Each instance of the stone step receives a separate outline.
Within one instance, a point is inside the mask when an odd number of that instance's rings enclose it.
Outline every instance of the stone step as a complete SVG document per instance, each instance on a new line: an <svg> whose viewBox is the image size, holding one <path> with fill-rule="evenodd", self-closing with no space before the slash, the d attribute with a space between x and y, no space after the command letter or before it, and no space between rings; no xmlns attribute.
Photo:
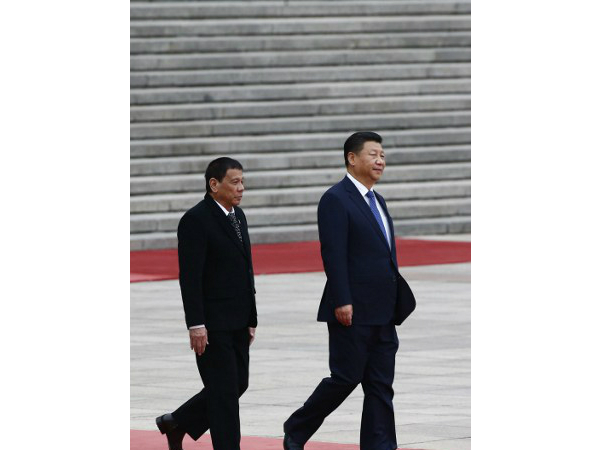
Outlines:
<svg viewBox="0 0 600 450"><path fill-rule="evenodd" d="M175 20L156 20L148 21L132 20L130 24L130 36L134 38L141 37L194 36L264 35L317 34L388 32L397 32L470 30L470 15L460 15L390 16L362 16L306 18L302 17L277 18L239 19Z"/></svg>
<svg viewBox="0 0 600 450"><path fill-rule="evenodd" d="M422 48L435 47L439 48L448 47L469 47L471 43L471 33L467 31L442 32L432 31L418 33L378 33L363 35L358 35L351 33L342 33L334 35L305 35L259 36L191 37L151 38L131 38L130 43L130 54L135 55L143 54L184 53L198 53L207 54L215 52L244 52L261 51L343 49Z"/></svg>
<svg viewBox="0 0 600 450"><path fill-rule="evenodd" d="M409 48L407 49L372 49L346 50L312 50L264 52L224 53L172 55L131 55L130 60L130 68L131 72L142 71L191 70L200 69L204 70L232 68L239 69L267 67L267 68L284 67L329 66L333 65L419 63L450 62L469 62L471 57L469 48Z"/></svg>
<svg viewBox="0 0 600 450"><path fill-rule="evenodd" d="M241 18L305 17L340 16L355 16L448 14L470 13L470 1L413 1L391 2L356 1L331 3L330 1L294 2L268 1L256 2L203 2L167 3L130 3L130 20L182 19Z"/></svg>
<svg viewBox="0 0 600 450"><path fill-rule="evenodd" d="M345 168L326 168L320 169L306 170L302 169L296 170L257 171L248 172L244 175L245 185L248 189L294 187L333 184L343 177L346 172ZM451 179L466 179L470 177L470 163L466 162L453 163L412 165L389 166L385 169L384 182L388 183L397 182L446 180ZM130 192L132 196L138 194L167 193L201 191L205 185L205 179L199 174L187 174L183 175L143 176L130 178Z"/></svg>
<svg viewBox="0 0 600 450"><path fill-rule="evenodd" d="M294 117L226 120L212 121L196 121L136 124L131 125L130 134L132 140L174 138L231 136L244 135L273 135L283 133L321 132L342 131L350 129L393 129L397 130L406 129L460 127L469 126L471 121L470 110L462 111L420 112L414 113L355 115Z"/></svg>
<svg viewBox="0 0 600 450"><path fill-rule="evenodd" d="M388 210L393 219L466 215L470 214L470 198L447 198L446 199L399 201L387 201ZM298 206L250 208L244 209L250 227L263 226L271 226L313 224L317 223L317 204ZM164 231L176 231L183 212L176 212L172 213L136 214L131 216L130 229L131 234Z"/></svg>
<svg viewBox="0 0 600 450"><path fill-rule="evenodd" d="M132 141L130 147L130 154L132 158L141 157L223 154L274 152L287 152L311 150L326 150L334 148L340 148L348 137L350 130L342 133L283 134L279 135L255 136L238 136L194 138L143 140ZM470 144L470 128L443 128L445 129L393 130L376 129L382 135L385 147L406 147L436 145Z"/></svg>
<svg viewBox="0 0 600 450"><path fill-rule="evenodd" d="M389 201L398 200L435 199L453 197L469 197L471 190L471 181L467 180L453 180L418 182L388 183L378 184L376 190ZM276 190L270 189L250 189L244 192L243 207L259 207L267 205L273 207L317 204L322 195L330 186L325 184L321 186L281 188ZM142 195L130 197L130 210L131 214L165 212L183 212L195 205L204 197L204 187L200 191L185 193Z"/></svg>
<svg viewBox="0 0 600 450"><path fill-rule="evenodd" d="M131 89L130 93L132 108L132 117L138 114L151 114L152 108L158 110L165 107L170 108L176 104L210 103L206 105L192 105L193 108L211 108L211 103L226 102L274 101L298 99L303 100L323 101L334 98L359 97L365 98L404 95L422 95L466 93L470 93L470 79L466 78L453 79L390 80L378 81L342 82L333 81L328 83L298 83L271 85L257 85L196 87L150 88ZM157 107L151 106L134 106L137 105L162 105ZM231 108L237 107L231 103Z"/></svg>
<svg viewBox="0 0 600 450"><path fill-rule="evenodd" d="M335 66L301 67L292 70L285 68L224 69L216 70L134 72L130 74L130 87L134 88L145 87L232 85L264 83L315 82L332 81L383 80L430 78L453 78L470 76L470 63L432 63L430 64L376 64L364 66Z"/></svg>
<svg viewBox="0 0 600 450"><path fill-rule="evenodd" d="M448 110L464 110L470 108L471 100L470 93L460 95L431 95L354 98L283 101L225 102L202 104L194 104L150 106L131 106L130 111L131 122L182 121L224 119L259 117L323 116L349 114L377 114L397 112L437 111ZM155 127L157 124L140 124L140 128ZM199 123L199 127L211 123L216 125L215 121ZM221 121L222 124L229 123L233 125L234 121ZM131 130L138 126L134 125Z"/></svg>
<svg viewBox="0 0 600 450"><path fill-rule="evenodd" d="M308 169L329 167L336 168L340 167L343 162L342 149L337 149L318 151L307 151L291 153L264 153L242 154L236 155L236 159L240 161L246 171L259 170L290 169ZM397 164L414 164L470 161L470 146L464 145L462 146L441 146L398 148L385 148L386 161L388 165ZM134 159L130 161L130 176L179 174L190 173L203 175L208 165L215 158L214 154L205 156L169 157Z"/></svg>
<svg viewBox="0 0 600 450"><path fill-rule="evenodd" d="M459 234L471 232L470 216L451 216L446 217L407 219L400 219L394 220L395 236L411 236L433 234ZM318 240L317 224L307 224L305 225L297 225L257 227L251 227L249 231L252 244L305 241L314 241ZM144 233L131 235L130 246L131 251L154 249L177 248L177 241L176 232L166 232ZM400 256L402 251L400 247Z"/></svg>
<svg viewBox="0 0 600 450"><path fill-rule="evenodd" d="M407 236L427 235L438 234L457 234L470 233L471 229L470 224L470 216L451 216L449 217L423 218L409 219L398 219L394 220L395 235L398 237ZM306 241L318 241L318 230L316 224L307 224L305 225L294 225L271 227L255 227L250 229L250 237L252 244ZM175 236L175 246L177 245Z"/></svg>

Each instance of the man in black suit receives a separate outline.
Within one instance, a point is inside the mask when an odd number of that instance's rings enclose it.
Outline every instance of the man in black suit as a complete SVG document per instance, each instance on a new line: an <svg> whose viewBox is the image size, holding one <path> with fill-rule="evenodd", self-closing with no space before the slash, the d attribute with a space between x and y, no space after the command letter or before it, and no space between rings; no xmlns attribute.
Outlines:
<svg viewBox="0 0 600 450"><path fill-rule="evenodd" d="M383 198L371 189L384 173L385 155L381 144L382 138L374 132L358 132L348 138L344 146L344 157L348 173L344 179L329 189L321 198L318 208L318 224L322 258L327 280L318 313L318 321L328 322L331 377L324 378L301 408L294 412L284 424L284 450L300 450L321 425L326 417L337 408L359 383L363 386L364 396L360 436L360 450L391 450L397 448L392 398L394 393L392 388L398 339L394 325L400 325L415 308L415 299L407 283L398 272L393 224Z"/></svg>
<svg viewBox="0 0 600 450"><path fill-rule="evenodd" d="M184 214L178 228L179 279L191 349L196 353L196 361L204 386L202 390L172 413L157 417L156 422L159 430L167 436L169 450L181 450L183 437L186 433L196 440L209 429L214 450L240 450L239 398L248 387L249 369L249 347L254 339L257 317L251 249L246 218L239 206L244 190L242 165L234 159L223 157L213 161L208 165L205 175L207 192L203 200Z"/></svg>

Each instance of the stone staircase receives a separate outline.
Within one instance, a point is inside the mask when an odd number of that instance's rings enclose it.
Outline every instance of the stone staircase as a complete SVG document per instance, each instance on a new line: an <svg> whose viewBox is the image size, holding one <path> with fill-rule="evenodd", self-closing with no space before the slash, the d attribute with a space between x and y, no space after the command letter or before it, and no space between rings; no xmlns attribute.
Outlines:
<svg viewBox="0 0 600 450"><path fill-rule="evenodd" d="M246 189L242 206L248 218L253 243L317 240L316 207L322 193L345 174L342 145L351 132L368 129L382 134L387 163L386 171L376 190L384 195L399 235L459 233L470 232L470 2L440 0L358 1L131 1L131 250L176 247L176 226L183 212L201 200L204 194L204 171L208 162L219 156L233 156L245 166Z"/></svg>

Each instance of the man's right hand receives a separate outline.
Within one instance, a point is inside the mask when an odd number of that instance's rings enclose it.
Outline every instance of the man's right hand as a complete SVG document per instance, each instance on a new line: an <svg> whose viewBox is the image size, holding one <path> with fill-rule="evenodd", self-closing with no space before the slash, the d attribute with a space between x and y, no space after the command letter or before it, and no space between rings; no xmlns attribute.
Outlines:
<svg viewBox="0 0 600 450"><path fill-rule="evenodd" d="M346 326L350 326L352 323L353 310L353 306L351 304L347 305L335 308L335 314L336 318L342 325Z"/></svg>
<svg viewBox="0 0 600 450"><path fill-rule="evenodd" d="M197 328L189 330L190 340L190 348L196 352L199 356L203 354L208 344L208 338L207 329L204 327L200 328Z"/></svg>

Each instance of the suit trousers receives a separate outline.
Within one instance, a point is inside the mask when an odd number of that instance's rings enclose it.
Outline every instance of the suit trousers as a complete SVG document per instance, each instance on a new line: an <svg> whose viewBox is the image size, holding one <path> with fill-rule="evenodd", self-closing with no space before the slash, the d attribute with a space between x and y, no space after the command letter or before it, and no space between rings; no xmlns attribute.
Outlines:
<svg viewBox="0 0 600 450"><path fill-rule="evenodd" d="M393 323L381 326L353 325L346 327L336 322L328 322L330 365L331 376L323 379L301 408L294 412L284 424L284 431L296 443L304 445L321 425L327 416L335 410L359 384L363 385L364 397L360 435L360 450L392 450L397 448L393 405L392 401L394 393L392 387L395 365L395 357L398 347L398 337Z"/></svg>
<svg viewBox="0 0 600 450"><path fill-rule="evenodd" d="M172 413L175 420L181 428L195 440L196 440L209 429L214 450L239 450L241 438L239 412L239 397L247 390L249 378L249 333L247 328L234 331L208 331L208 343L205 353L201 356L196 355L197 364L204 387L201 391Z"/></svg>

